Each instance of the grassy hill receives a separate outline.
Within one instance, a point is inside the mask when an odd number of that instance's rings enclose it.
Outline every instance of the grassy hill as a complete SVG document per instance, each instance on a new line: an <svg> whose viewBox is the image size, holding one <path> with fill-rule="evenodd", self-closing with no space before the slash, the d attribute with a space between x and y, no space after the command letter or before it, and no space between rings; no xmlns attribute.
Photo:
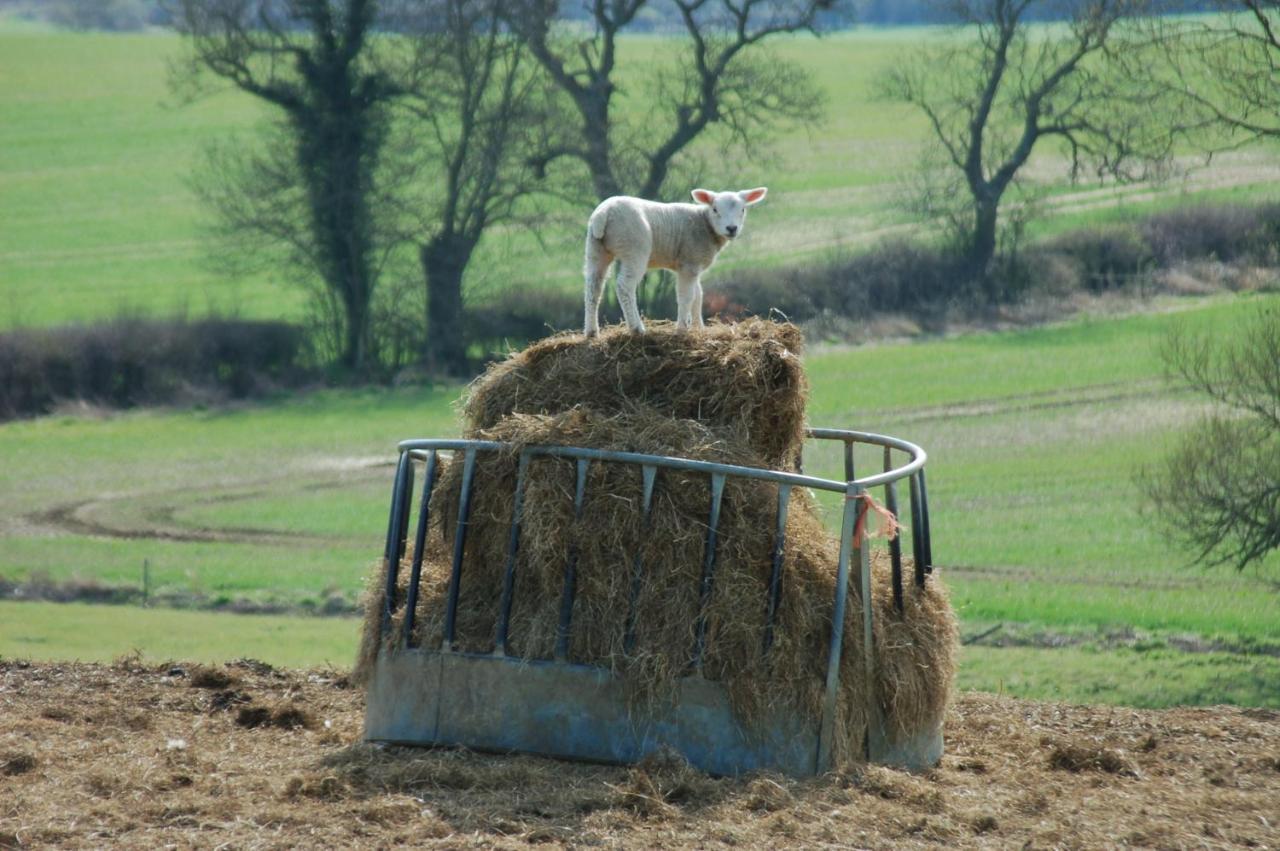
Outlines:
<svg viewBox="0 0 1280 851"><path fill-rule="evenodd" d="M190 182L204 145L220 139L248 143L267 113L249 97L228 91L183 105L166 88L168 63L182 51L177 36L161 32L132 35L50 32L0 19L0 206L0 328L92 320L120 312L237 312L248 317L299 318L305 311L305 297L275 269L230 278L216 271L210 257L236 249L210 242L208 221ZM794 263L834 249L857 250L914 228L900 198L928 132L924 121L915 111L877 99L875 78L922 39L942 37L933 29L868 30L776 42L776 52L810 66L829 97L828 120L816 130L783 136L763 164L711 156L701 182L716 187L768 183L772 193L710 280L740 267ZM1184 180L1157 187L1068 186L1061 157L1046 149L1028 172L1048 190L1046 230L1199 197L1269 197L1280 168L1268 148L1225 156ZM475 299L511 286L578 289L582 229L590 203L565 208L540 243L520 227L495 232L483 245L467 283ZM637 37L624 41L621 67L641 68L673 59L676 43L664 37ZM638 113L646 107L643 84L628 85L624 75L620 109Z"/></svg>

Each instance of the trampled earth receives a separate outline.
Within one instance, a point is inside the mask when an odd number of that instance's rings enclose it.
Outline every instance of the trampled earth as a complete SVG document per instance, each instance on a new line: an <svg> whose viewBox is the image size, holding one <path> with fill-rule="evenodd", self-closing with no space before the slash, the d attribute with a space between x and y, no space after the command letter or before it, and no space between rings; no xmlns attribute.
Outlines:
<svg viewBox="0 0 1280 851"><path fill-rule="evenodd" d="M578 847L1031 847L1272 848L1280 846L1280 711L1226 707L1150 711L1023 701L976 693L960 694L946 719L947 752L939 768L917 775L873 765L803 782L765 774L738 779L712 779L669 757L634 768L564 763L535 757L365 746L360 740L364 699L339 670L280 670L246 660L212 668L179 663L152 665L125 658L113 666L0 661L0 847L228 847L245 848L433 846L510 848L535 843Z"/></svg>

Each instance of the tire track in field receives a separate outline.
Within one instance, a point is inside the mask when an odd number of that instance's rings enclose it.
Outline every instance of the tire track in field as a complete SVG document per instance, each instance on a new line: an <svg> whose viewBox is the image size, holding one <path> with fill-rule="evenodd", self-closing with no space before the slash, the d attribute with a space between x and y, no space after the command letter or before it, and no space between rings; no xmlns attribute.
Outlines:
<svg viewBox="0 0 1280 851"><path fill-rule="evenodd" d="M59 534L131 540L150 540L183 543L243 543L284 546L302 544L321 545L344 541L344 537L296 530L241 526L184 525L177 516L179 511L202 505L227 504L290 491L313 491L339 488L351 483L353 476L358 479L369 478L391 464L378 461L357 466L335 467L324 465L326 476L318 479L313 476L288 488L271 488L296 477L296 473L274 477L227 481L218 486L220 492L211 492L205 486L123 494L65 502L26 514L22 519L32 526ZM142 503L141 515L133 523L127 517L111 523L93 515L123 503ZM145 505L155 499L164 499L160 505Z"/></svg>
<svg viewBox="0 0 1280 851"><path fill-rule="evenodd" d="M50 527L64 534L134 540L153 540L186 543L295 543L312 538L317 542L323 539L305 533L241 527L185 527L177 525L173 517L177 510L177 506L165 506L145 513L146 519L158 524L144 527L114 526L84 516L84 512L111 504L120 499L98 499L65 503L27 515L25 519L38 526ZM176 524L169 527L158 525L167 520Z"/></svg>
<svg viewBox="0 0 1280 851"><path fill-rule="evenodd" d="M1236 640L1205 636L1194 633L1139 629L1127 626L1064 631L1011 620L979 632L962 637L962 645L992 648L1027 648L1053 650L1090 645L1104 651L1157 647L1186 654L1218 653L1246 657L1266 656L1280 659L1280 644L1266 640Z"/></svg>
<svg viewBox="0 0 1280 851"><path fill-rule="evenodd" d="M994 397L981 398L939 405L929 405L884 409L876 412L883 420L898 423L910 423L959 418L993 417L1007 414L1056 409L1111 402L1133 401L1158 397L1164 393L1163 379L1154 378L1145 380L1101 383L1063 390L1048 390Z"/></svg>
<svg viewBox="0 0 1280 851"><path fill-rule="evenodd" d="M1024 567L1008 567L954 564L955 565L936 565L941 571L980 580L1040 583L1048 581L1055 585L1071 585L1148 591L1153 590L1196 590L1222 584L1209 577L1201 578L1183 578L1162 576L1122 577L1112 577L1084 574L1063 573L1046 569L1040 570Z"/></svg>

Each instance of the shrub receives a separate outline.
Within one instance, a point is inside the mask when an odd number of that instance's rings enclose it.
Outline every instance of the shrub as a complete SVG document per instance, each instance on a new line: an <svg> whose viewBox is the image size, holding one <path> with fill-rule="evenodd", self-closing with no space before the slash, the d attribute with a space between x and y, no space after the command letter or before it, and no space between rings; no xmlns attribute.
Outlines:
<svg viewBox="0 0 1280 851"><path fill-rule="evenodd" d="M715 285L707 307L725 318L747 315L766 315L776 309L794 321L805 321L827 313L857 317L879 312L928 312L946 305L968 289L956 258L938 248L895 239L862 254L785 269L743 270Z"/></svg>
<svg viewBox="0 0 1280 851"><path fill-rule="evenodd" d="M969 287L957 256L949 252L935 247L894 239L848 262L842 301L847 310L856 310L862 313L892 311L911 312L945 305L968 291Z"/></svg>
<svg viewBox="0 0 1280 851"><path fill-rule="evenodd" d="M1169 378L1213 403L1213 409L1183 434L1168 454L1142 471L1138 479L1156 521L1203 564L1245 567L1264 564L1268 554L1280 549L1280 394L1280 309L1264 306L1227 336L1192 332L1184 325L1175 325L1166 337L1160 351Z"/></svg>
<svg viewBox="0 0 1280 851"><path fill-rule="evenodd" d="M406 276L389 276L381 285L371 304L369 349L366 372L369 377L377 376L380 367L384 375L393 375L399 370L420 360L426 346L425 289L421 280Z"/></svg>
<svg viewBox="0 0 1280 851"><path fill-rule="evenodd" d="M553 332L564 330L581 329L583 318L583 302L581 293L553 290L538 290L515 286L478 305L468 306L465 312L466 338L486 358L492 352L506 350L510 344L521 344L544 337ZM602 310L602 321L617 321L606 305Z"/></svg>
<svg viewBox="0 0 1280 851"><path fill-rule="evenodd" d="M1182 261L1197 259L1216 259L1223 262L1242 261L1273 263L1277 260L1276 251L1280 236L1280 204L1273 203L1255 206L1233 205L1200 205L1184 207L1152 215L1142 223L1140 230L1153 256L1161 266L1170 266Z"/></svg>
<svg viewBox="0 0 1280 851"><path fill-rule="evenodd" d="M46 414L60 402L78 400L114 407L171 402L198 396L240 398L310 379L303 365L307 347L302 329L289 323L212 318L194 321L123 318L98 324L45 329L23 329L0 334L0 419Z"/></svg>
<svg viewBox="0 0 1280 851"><path fill-rule="evenodd" d="M1048 240L1028 253L1028 265L1034 269L1046 255L1054 255L1064 259L1075 268L1079 287L1094 293L1119 289L1139 276L1147 274L1156 262L1151 249L1140 233L1132 227L1121 226L1102 228L1088 228L1070 232Z"/></svg>
<svg viewBox="0 0 1280 851"><path fill-rule="evenodd" d="M775 309L794 321L805 321L822 313L829 298L827 291L832 287L823 275L835 275L835 268L829 264L773 269L756 269L737 271L730 277L708 283L704 308L707 315L714 315L726 320L735 320L748 316L766 316Z"/></svg>
<svg viewBox="0 0 1280 851"><path fill-rule="evenodd" d="M1003 274L1017 278L1011 289L1021 295L1034 293L1059 298L1067 296L1083 288L1084 273L1079 262L1069 254L1033 247L1019 254L1014 262L1003 267Z"/></svg>

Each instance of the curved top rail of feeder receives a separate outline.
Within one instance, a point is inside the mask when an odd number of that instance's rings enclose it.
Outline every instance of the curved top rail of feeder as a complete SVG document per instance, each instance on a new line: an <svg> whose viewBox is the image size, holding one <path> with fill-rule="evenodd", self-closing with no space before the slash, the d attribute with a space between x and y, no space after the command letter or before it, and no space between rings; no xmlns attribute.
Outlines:
<svg viewBox="0 0 1280 851"><path fill-rule="evenodd" d="M847 443L860 443L877 445L906 452L911 458L908 464L874 475L856 479L851 483L867 489L913 475L925 466L927 459L927 454L923 448L911 442L894 437L877 433L843 429L821 428L810 428L805 431L810 438L825 440L837 440Z"/></svg>
<svg viewBox="0 0 1280 851"><path fill-rule="evenodd" d="M852 488L867 489L914 475L925 465L928 456L921 447L904 440L874 433L849 430L820 428L807 430L808 437L818 439L877 445L905 452L912 458L907 464L884 472L846 482L762 468L639 453L593 449L568 446L529 446L525 451L535 455L591 460L625 462L701 472L740 475L781 484L845 493ZM437 450L495 450L510 449L510 444L492 441L457 439L412 439L399 442L399 450L420 457L420 453Z"/></svg>

